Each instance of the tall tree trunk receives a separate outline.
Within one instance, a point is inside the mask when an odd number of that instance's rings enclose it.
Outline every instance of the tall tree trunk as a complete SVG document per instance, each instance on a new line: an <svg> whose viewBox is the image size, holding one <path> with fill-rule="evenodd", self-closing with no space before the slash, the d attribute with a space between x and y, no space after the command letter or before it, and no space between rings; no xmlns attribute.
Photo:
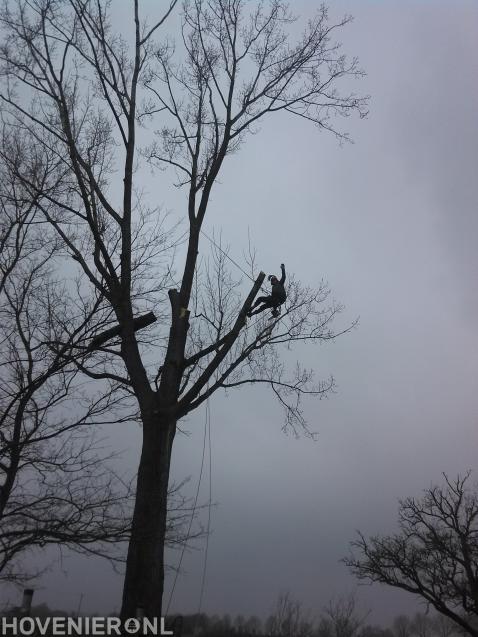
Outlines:
<svg viewBox="0 0 478 637"><path fill-rule="evenodd" d="M123 620L129 617L135 617L138 608L143 608L146 617L161 617L164 580L164 543L167 519L167 496L172 445L176 429L176 421L160 419L153 413L143 418L143 447L138 471L136 500L133 518L132 532L128 552L121 615Z"/></svg>
<svg viewBox="0 0 478 637"><path fill-rule="evenodd" d="M164 584L164 544L167 521L167 496L172 448L177 422L176 409L183 370L184 351L189 323L189 311L181 306L179 293L175 290L169 290L172 313L172 318L168 346L158 392L152 397L147 391L142 397L138 396L141 408L143 428L143 444L137 479L136 499L132 525L132 534L129 545L123 595L121 618L134 617L139 606L147 617L160 617Z"/></svg>

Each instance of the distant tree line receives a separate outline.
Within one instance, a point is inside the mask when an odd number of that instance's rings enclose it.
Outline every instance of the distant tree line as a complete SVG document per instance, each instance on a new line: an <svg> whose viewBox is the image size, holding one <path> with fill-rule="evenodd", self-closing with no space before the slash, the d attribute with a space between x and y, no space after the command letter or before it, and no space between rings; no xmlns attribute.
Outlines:
<svg viewBox="0 0 478 637"><path fill-rule="evenodd" d="M223 618L201 614L171 618L176 635L198 634L205 635L266 635L273 637L447 637L456 634L467 634L478 637L478 485L470 483L471 471L452 479L444 475L444 485L434 485L425 490L421 498L407 498L399 503L398 533L388 536L374 536L367 538L359 532L356 540L351 543L352 553L344 561L360 580L382 583L411 593L426 604L427 611L434 609L438 614L434 616L418 613L411 619L406 616L397 617L390 629L366 624L367 615L358 612L354 595L330 601L319 617L304 611L303 606L288 593L279 595L274 612L263 622L259 618L238 616L233 621L227 614ZM10 609L11 614L20 609Z"/></svg>
<svg viewBox="0 0 478 637"><path fill-rule="evenodd" d="M304 612L300 603L286 595L290 613L282 617L276 609L265 621L254 615L247 617L243 615L232 617L228 614L208 616L204 613L184 616L182 635L200 634L204 637L226 637L230 635L238 637L411 637L449 637L462 634L461 629L449 619L438 614L434 615L417 612L414 616L402 615L396 616L390 626L384 627L380 625L366 623L366 617L354 612L348 615L347 608L349 603L347 599L340 599L336 602L332 602L317 616L310 612Z"/></svg>
<svg viewBox="0 0 478 637"><path fill-rule="evenodd" d="M229 614L222 615L201 613L168 617L167 627L174 630L175 637L186 637L193 634L205 637L397 637L450 637L463 634L459 626L448 618L440 614L418 613L412 616L402 615L395 617L390 626L384 627L380 625L367 623L369 612L361 612L357 607L356 598L352 595L331 600L328 604L318 615L309 610L305 610L302 604L289 593L283 593L278 598L273 612L264 620L255 615L247 616L240 614L233 617ZM47 604L43 603L32 607L29 616L36 617L73 616L74 612L68 613L61 610L51 610ZM0 616L11 616L21 614L21 607L11 607L3 612Z"/></svg>

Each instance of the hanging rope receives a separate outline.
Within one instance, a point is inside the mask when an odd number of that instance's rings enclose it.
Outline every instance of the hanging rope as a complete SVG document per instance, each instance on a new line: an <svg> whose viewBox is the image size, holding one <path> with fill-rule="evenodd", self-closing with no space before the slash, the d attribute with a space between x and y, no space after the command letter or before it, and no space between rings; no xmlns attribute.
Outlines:
<svg viewBox="0 0 478 637"><path fill-rule="evenodd" d="M208 435L209 468L209 492L208 515L206 542L205 554L204 559L200 593L199 604L197 614L199 616L201 611L205 586L207 566L211 520L212 492L212 475L211 432L210 414L209 397L206 402L206 416Z"/></svg>
<svg viewBox="0 0 478 637"><path fill-rule="evenodd" d="M200 231L207 240L213 245L228 259L248 278L254 283L255 279L246 272L235 260L231 258L227 252L223 250L221 246L219 245L212 239L201 229ZM258 323L263 320L264 317L259 317L261 318L256 319L253 323L246 326L245 331L248 331ZM262 286L261 285L261 289L264 293L269 294L269 291ZM282 321L284 317L281 316L274 324L278 323Z"/></svg>
<svg viewBox="0 0 478 637"><path fill-rule="evenodd" d="M176 570L166 610L166 615L168 615L182 564L187 544L190 538L192 524L195 516L204 467L205 458L206 440L208 444L209 464L209 491L208 514L205 551L202 572L200 592L198 609L196 619L198 618L201 612L204 594L206 578L209 547L209 539L211 527L212 483L212 455L211 432L211 420L209 396L206 401L206 411L200 472L191 515L188 526L187 534L182 548L180 558ZM202 230L200 231L209 242L213 245L243 273L248 278L254 283L254 279L211 238ZM246 326L246 332L263 320L264 317L260 317L252 323ZM276 323L283 321L282 316Z"/></svg>
<svg viewBox="0 0 478 637"><path fill-rule="evenodd" d="M212 245L213 245L240 270L243 274L253 282L255 282L253 278L234 260L230 257L228 253L226 252L212 239L201 229L200 231L204 236L205 238L209 240Z"/></svg>
<svg viewBox="0 0 478 637"><path fill-rule="evenodd" d="M191 530L197 507L198 498L202 479L205 458L205 454L208 426L208 401L206 404L206 416L204 424L204 431L202 453L199 477L194 500L192 511L185 540L184 540L178 564L176 568L175 576L173 581L173 585L171 589L165 615L168 615L170 607L175 590L179 574L183 560L187 544L190 538Z"/></svg>

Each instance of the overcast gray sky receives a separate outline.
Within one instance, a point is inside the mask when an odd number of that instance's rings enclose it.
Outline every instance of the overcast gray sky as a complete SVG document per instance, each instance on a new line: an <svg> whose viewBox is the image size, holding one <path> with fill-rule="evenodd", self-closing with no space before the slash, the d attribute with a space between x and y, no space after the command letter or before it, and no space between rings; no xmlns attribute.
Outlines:
<svg viewBox="0 0 478 637"><path fill-rule="evenodd" d="M279 592L288 590L313 611L319 612L331 597L352 591L356 583L340 562L357 528L367 534L394 530L398 498L418 494L445 471L453 474L475 468L478 455L478 295L478 178L478 4L470 1L331 1L331 16L353 13L355 21L341 32L345 52L358 56L368 76L355 89L372 96L368 120L342 122L356 143L339 147L335 139L296 119L274 117L229 160L211 202L206 232L221 230L234 258L240 261L250 230L262 269L273 273L284 260L289 271L311 286L324 277L346 309L340 320L344 325L360 315L360 327L333 343L303 351L303 360L325 378L332 372L339 384L336 395L306 404L309 423L319 434L317 442L285 436L281 431L281 411L270 395L254 388L211 401L213 512L203 609L207 612L267 616ZM85 593L83 610L105 612L119 608L122 579L101 562L71 558L44 578L34 600L67 609L76 608L81 591ZM175 479L191 475L191 492L195 489L201 458L204 412L195 413L185 424L192 436L178 436L172 461ZM362 607L373 611L368 621L387 623L397 612L415 612L413 598L377 587L360 587L358 594ZM171 608L186 613L198 610L203 551L187 553ZM133 468L139 456L140 431L133 427L117 435ZM183 208L180 192L160 190L163 205L180 214ZM303 0L292 3L297 14L310 16L319 3ZM201 491L202 500L207 500L208 480Z"/></svg>

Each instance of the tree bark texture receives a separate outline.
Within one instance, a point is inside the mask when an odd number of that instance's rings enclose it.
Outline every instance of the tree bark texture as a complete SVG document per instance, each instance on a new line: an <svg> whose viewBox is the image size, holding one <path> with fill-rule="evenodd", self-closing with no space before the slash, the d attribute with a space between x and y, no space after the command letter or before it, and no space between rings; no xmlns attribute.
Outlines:
<svg viewBox="0 0 478 637"><path fill-rule="evenodd" d="M137 479L137 489L131 537L129 545L121 614L122 618L135 617L138 608L142 608L146 617L161 617L162 599L164 584L164 544L167 521L167 495L172 447L177 422L155 418L152 413L148 418L143 418L143 444Z"/></svg>

